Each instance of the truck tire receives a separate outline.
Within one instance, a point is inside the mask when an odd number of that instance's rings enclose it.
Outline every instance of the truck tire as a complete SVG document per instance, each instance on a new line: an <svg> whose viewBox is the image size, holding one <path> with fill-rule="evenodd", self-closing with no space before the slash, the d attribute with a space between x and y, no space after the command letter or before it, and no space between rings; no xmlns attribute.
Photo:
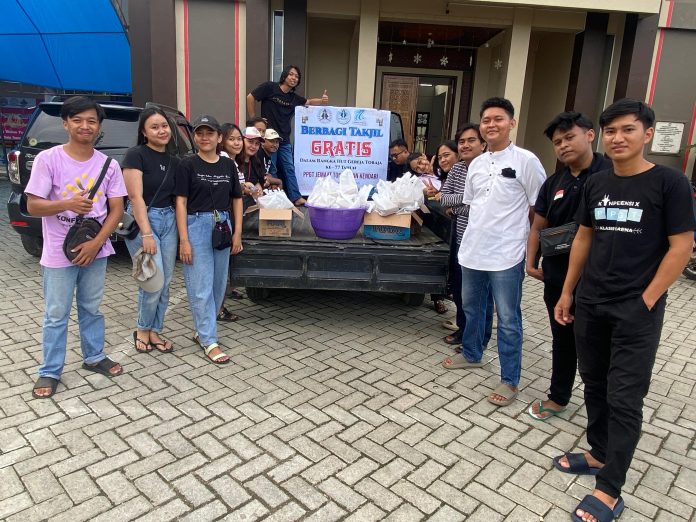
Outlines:
<svg viewBox="0 0 696 522"><path fill-rule="evenodd" d="M269 289L260 287L245 287L246 293L249 299L254 302L258 302L268 298L270 293Z"/></svg>
<svg viewBox="0 0 696 522"><path fill-rule="evenodd" d="M423 303L425 298L425 294L404 293L402 295L402 299L405 304L416 307L421 306Z"/></svg>
<svg viewBox="0 0 696 522"><path fill-rule="evenodd" d="M683 275L689 279L692 280L696 280L696 262L692 260L688 263L683 271Z"/></svg>
<svg viewBox="0 0 696 522"><path fill-rule="evenodd" d="M35 257L41 257L42 252L43 242L42 238L35 237L22 234L20 236L23 247L26 252Z"/></svg>

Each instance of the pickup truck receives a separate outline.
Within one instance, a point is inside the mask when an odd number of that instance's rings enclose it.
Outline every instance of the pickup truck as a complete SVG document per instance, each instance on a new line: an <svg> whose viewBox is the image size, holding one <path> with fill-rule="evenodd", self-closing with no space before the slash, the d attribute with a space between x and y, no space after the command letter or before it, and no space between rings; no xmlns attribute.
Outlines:
<svg viewBox="0 0 696 522"><path fill-rule="evenodd" d="M328 240L317 237L306 214L304 219L293 217L292 236L286 238L258 236L258 212L245 216L243 227L244 251L234 258L232 271L235 286L245 287L249 298L254 301L268 298L272 289L312 289L400 293L406 304L417 306L422 305L425 294L446 294L449 248L447 241L449 237L450 223L439 204L431 203L428 216L420 233L405 240L377 240L363 237L362 228L352 240ZM390 140L404 136L400 117L392 112L390 131Z"/></svg>
<svg viewBox="0 0 696 522"><path fill-rule="evenodd" d="M40 257L43 245L41 219L27 213L24 190L29 180L34 159L38 153L53 146L66 143L67 137L60 116L62 102L45 102L39 104L32 115L17 149L8 154L8 174L12 187L7 205L10 223L14 230L19 233L25 251L33 256ZM143 108L110 104L102 104L106 114L95 148L110 156L120 163L128 149L136 144L138 119ZM166 112L172 127L172 139L167 147L171 154L182 156L193 151L192 138L187 120L180 112L172 108L156 104Z"/></svg>

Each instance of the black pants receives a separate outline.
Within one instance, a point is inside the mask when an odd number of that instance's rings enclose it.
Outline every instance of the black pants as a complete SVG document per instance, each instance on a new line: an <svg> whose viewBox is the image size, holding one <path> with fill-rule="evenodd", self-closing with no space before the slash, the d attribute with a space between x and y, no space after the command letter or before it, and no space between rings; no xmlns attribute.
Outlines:
<svg viewBox="0 0 696 522"><path fill-rule="evenodd" d="M554 318L554 308L560 297L562 288L551 284L544 284L544 299L548 312L552 337L552 368L550 388L548 398L561 406L565 406L569 403L572 393L572 388L574 383L577 365L577 358L573 323L566 325L559 324ZM570 313L575 313L573 308Z"/></svg>
<svg viewBox="0 0 696 522"><path fill-rule="evenodd" d="M643 400L648 391L663 322L666 299L664 294L649 312L641 296L633 296L620 301L591 305L578 301L575 316L575 333L580 375L585 385L585 400L588 418L587 437L593 457L605 464L597 476L596 488L615 498L619 496L639 438L641 429Z"/></svg>
<svg viewBox="0 0 696 522"><path fill-rule="evenodd" d="M465 324L465 316L462 307L462 276L461 267L458 261L458 252L461 244L456 242L456 227L454 222L452 226L454 233L450 245L449 268L449 283L451 291L456 308L456 321L459 331L463 332Z"/></svg>

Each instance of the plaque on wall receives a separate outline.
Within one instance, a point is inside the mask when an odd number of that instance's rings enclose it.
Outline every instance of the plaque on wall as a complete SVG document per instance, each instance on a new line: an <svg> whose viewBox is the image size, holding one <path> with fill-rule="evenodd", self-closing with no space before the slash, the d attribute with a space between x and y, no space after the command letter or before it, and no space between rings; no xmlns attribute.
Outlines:
<svg viewBox="0 0 696 522"><path fill-rule="evenodd" d="M651 145L651 154L679 155L681 152L681 147L685 124L682 122L655 122L655 130Z"/></svg>

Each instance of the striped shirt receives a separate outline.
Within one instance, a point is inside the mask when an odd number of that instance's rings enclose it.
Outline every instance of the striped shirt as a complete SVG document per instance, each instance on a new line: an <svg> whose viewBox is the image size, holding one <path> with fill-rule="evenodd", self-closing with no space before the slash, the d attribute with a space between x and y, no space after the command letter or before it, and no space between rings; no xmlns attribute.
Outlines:
<svg viewBox="0 0 696 522"><path fill-rule="evenodd" d="M469 217L469 205L463 203L463 198L467 175L467 167L465 161L458 161L449 172L441 188L441 197L440 202L443 206L451 208L453 215L453 219L456 231L456 243L460 245L464 232L467 228Z"/></svg>

